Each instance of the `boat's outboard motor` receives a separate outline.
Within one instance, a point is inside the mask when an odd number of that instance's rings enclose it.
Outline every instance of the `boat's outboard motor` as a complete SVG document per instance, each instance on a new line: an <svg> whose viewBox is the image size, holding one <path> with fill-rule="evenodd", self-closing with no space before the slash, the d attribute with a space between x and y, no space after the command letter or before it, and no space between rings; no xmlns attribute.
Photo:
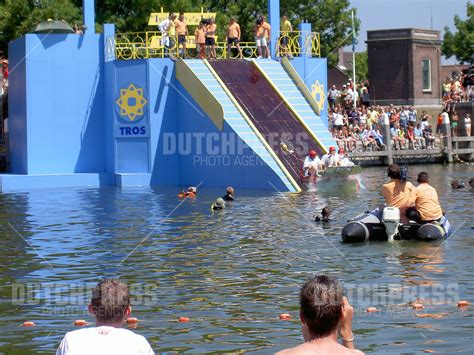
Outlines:
<svg viewBox="0 0 474 355"><path fill-rule="evenodd" d="M428 223L423 225L422 225L418 228L417 233L417 239L426 240L424 241L429 241L441 239L445 237L446 233L442 226L436 223Z"/></svg>
<svg viewBox="0 0 474 355"><path fill-rule="evenodd" d="M400 221L400 211L398 208L390 207L385 207L383 211L382 218L382 222L385 226L385 230L388 238L388 241L393 241L396 234L398 234L398 228Z"/></svg>

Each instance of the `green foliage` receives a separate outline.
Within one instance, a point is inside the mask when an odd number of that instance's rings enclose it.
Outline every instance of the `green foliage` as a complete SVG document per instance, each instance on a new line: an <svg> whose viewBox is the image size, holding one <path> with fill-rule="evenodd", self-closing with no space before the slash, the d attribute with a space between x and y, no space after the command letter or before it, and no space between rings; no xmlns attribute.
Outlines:
<svg viewBox="0 0 474 355"><path fill-rule="evenodd" d="M467 4L467 18L464 22L457 14L454 18L454 23L457 31L454 35L447 26L445 27L444 40L443 39L442 50L444 55L448 58L454 55L460 63L470 62L474 53L474 5L469 2Z"/></svg>
<svg viewBox="0 0 474 355"><path fill-rule="evenodd" d="M254 41L253 30L257 16L261 14L267 14L267 0L121 0L96 0L96 24L115 23L117 32L137 32L156 29L147 25L150 12L159 12L162 7L164 11L174 11L199 12L202 6L206 11L219 13L216 19L219 37L223 39L230 18L235 16L242 28L242 41ZM281 2L281 14L287 14L295 29L302 20L312 23L314 31L321 32L321 55L329 58L330 63L335 63L337 59L337 49L341 46L351 43L351 20L349 0L287 0ZM36 24L49 18L64 20L72 25L82 23L82 0L0 0L0 50L6 51L8 42L26 33ZM359 22L356 18L356 28Z"/></svg>
<svg viewBox="0 0 474 355"><path fill-rule="evenodd" d="M36 24L47 20L50 18L54 20L64 20L70 24L78 23L82 23L82 17L80 9L75 6L70 0L31 1L25 0L6 0L0 3L0 50L6 53L8 49L8 42L32 30Z"/></svg>
<svg viewBox="0 0 474 355"><path fill-rule="evenodd" d="M360 82L366 80L368 77L368 53L369 52L366 51L362 52L356 52L355 55L356 77L356 82ZM348 74L347 74L349 78L353 78L353 73L352 68L348 70Z"/></svg>

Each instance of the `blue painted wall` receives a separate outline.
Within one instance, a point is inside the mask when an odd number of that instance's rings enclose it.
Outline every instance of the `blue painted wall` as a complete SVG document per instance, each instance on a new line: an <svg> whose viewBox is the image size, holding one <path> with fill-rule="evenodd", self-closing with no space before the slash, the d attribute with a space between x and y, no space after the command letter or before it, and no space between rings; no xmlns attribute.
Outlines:
<svg viewBox="0 0 474 355"><path fill-rule="evenodd" d="M321 92L325 95L328 89L327 84L327 58L305 57L296 57L290 61L291 63L300 76L304 81L309 90L312 92L317 80L319 83ZM327 124L328 116L326 95L324 97L324 105L321 111L321 117L323 121Z"/></svg>
<svg viewBox="0 0 474 355"><path fill-rule="evenodd" d="M11 161L13 173L46 174L104 172L104 148L103 137L104 127L103 110L104 104L102 75L103 55L103 46L99 35L90 35L86 36L53 34L45 35L28 34L10 44L10 52L13 58L12 68L20 61L25 53L24 62L12 72L13 82L18 83L26 82L26 92L16 91L9 97L9 107L13 109L11 120L12 124L10 136L13 143ZM26 142L23 138L27 130Z"/></svg>

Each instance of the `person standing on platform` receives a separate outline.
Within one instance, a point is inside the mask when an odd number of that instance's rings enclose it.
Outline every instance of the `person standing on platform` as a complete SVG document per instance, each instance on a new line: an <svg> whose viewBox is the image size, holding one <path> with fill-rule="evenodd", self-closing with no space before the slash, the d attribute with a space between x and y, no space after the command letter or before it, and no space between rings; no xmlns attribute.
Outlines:
<svg viewBox="0 0 474 355"><path fill-rule="evenodd" d="M286 15L282 17L281 29L280 46L281 56L285 56L290 58L294 57L293 56L290 50L290 34L293 30L291 22L289 21L287 16Z"/></svg>
<svg viewBox="0 0 474 355"><path fill-rule="evenodd" d="M265 16L262 16L263 22L263 26L265 30L266 44L265 51L266 49L266 54L265 58L270 58L270 47L269 49L271 38L271 27L270 25L266 20Z"/></svg>
<svg viewBox="0 0 474 355"><path fill-rule="evenodd" d="M186 37L188 34L188 30L185 21L184 13L180 12L178 19L175 22L176 31L178 36L178 45L177 49L179 54L179 47L182 46L182 50L181 55L182 58L186 58Z"/></svg>
<svg viewBox="0 0 474 355"><path fill-rule="evenodd" d="M242 52L239 44L241 36L241 32L239 24L237 23L235 18L233 17L232 17L228 26L227 33L227 58L231 58L231 49L232 45L235 45L239 53L238 58L242 58Z"/></svg>
<svg viewBox="0 0 474 355"><path fill-rule="evenodd" d="M201 21L198 26L195 30L195 36L196 52L197 56L201 59L205 59L205 25L203 21Z"/></svg>
<svg viewBox="0 0 474 355"><path fill-rule="evenodd" d="M216 59L215 38L217 27L213 18L210 18L207 25L205 29L205 37L206 35L205 42L209 55L209 59Z"/></svg>
<svg viewBox="0 0 474 355"><path fill-rule="evenodd" d="M168 19L161 22L158 26L159 31L160 31L162 36L161 43L164 48L164 56L167 56L171 58L174 58L173 54L170 53L172 48L174 48L176 43L175 38L175 26L174 21L176 20L176 16L174 13L170 13Z"/></svg>

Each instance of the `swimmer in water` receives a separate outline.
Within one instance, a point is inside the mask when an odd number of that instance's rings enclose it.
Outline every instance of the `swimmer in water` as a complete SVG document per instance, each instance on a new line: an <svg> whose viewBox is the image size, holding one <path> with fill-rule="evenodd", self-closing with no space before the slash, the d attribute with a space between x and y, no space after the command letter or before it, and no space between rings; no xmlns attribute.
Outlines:
<svg viewBox="0 0 474 355"><path fill-rule="evenodd" d="M451 183L451 187L454 189L461 189L466 187L464 183L460 182L458 181L460 180L453 180Z"/></svg>
<svg viewBox="0 0 474 355"><path fill-rule="evenodd" d="M233 187L228 187L227 186L226 195L221 198L225 201L234 201L235 197L234 195L234 191Z"/></svg>
<svg viewBox="0 0 474 355"><path fill-rule="evenodd" d="M215 202L212 204L211 209L211 210L215 211L216 210L221 210L225 208L225 201L221 198L217 198Z"/></svg>
<svg viewBox="0 0 474 355"><path fill-rule="evenodd" d="M329 222L331 221L330 217L331 211L328 207L324 207L321 212L321 215L316 215L314 218L316 222Z"/></svg>
<svg viewBox="0 0 474 355"><path fill-rule="evenodd" d="M471 178L469 181L469 185L471 189L474 189L474 178Z"/></svg>

